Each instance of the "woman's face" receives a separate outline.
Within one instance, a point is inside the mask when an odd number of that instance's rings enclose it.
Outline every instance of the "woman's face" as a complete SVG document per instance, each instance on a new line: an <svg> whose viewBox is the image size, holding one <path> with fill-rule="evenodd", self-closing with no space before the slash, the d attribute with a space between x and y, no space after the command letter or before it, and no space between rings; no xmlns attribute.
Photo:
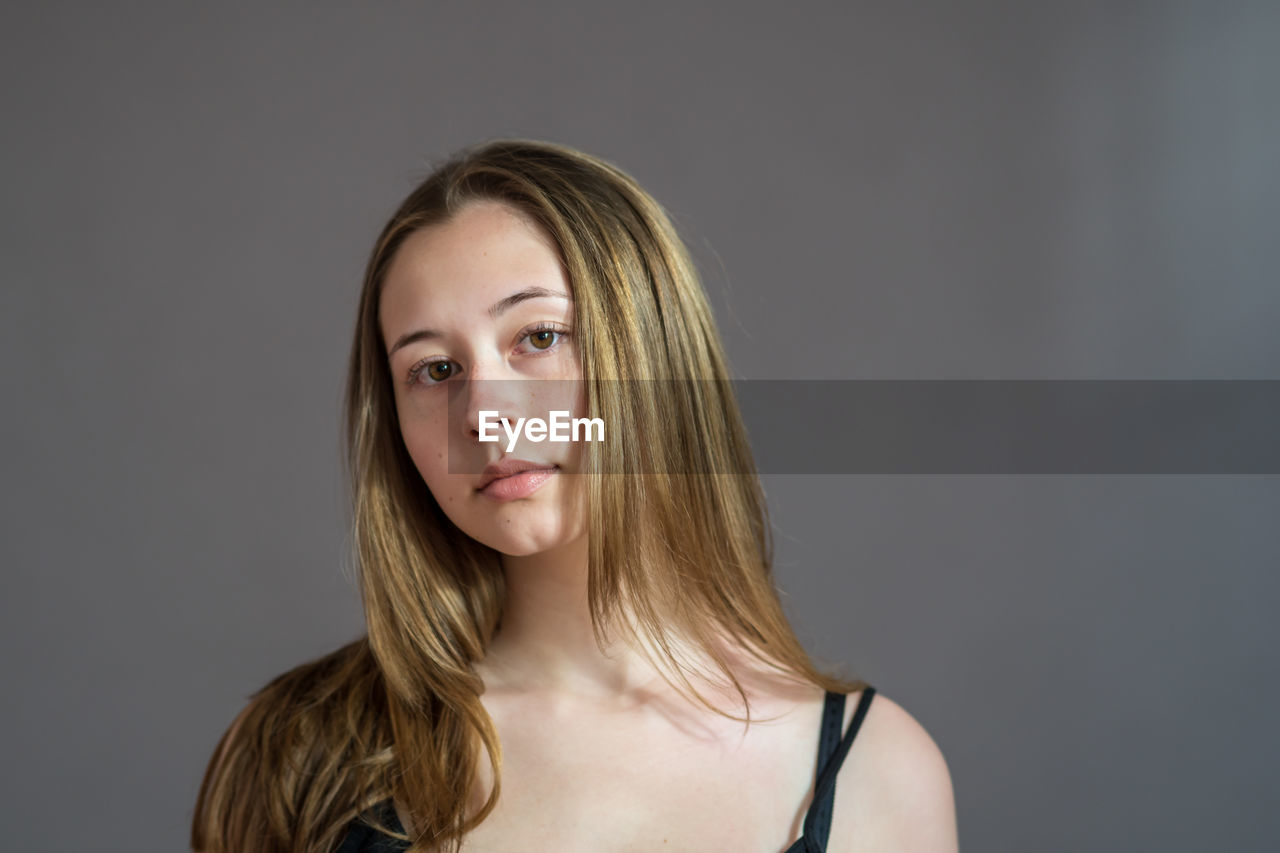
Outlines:
<svg viewBox="0 0 1280 853"><path fill-rule="evenodd" d="M386 343L401 435L419 473L444 512L464 533L504 554L522 557L568 544L584 534L580 442L533 441L521 433L513 448L499 419L505 417L513 428L521 417L547 419L552 410L569 411L571 418L584 416L580 361L572 327L574 315L569 282L553 240L543 228L509 206L492 200L469 203L449 221L416 230L398 249L387 272L380 299L379 322ZM498 412L483 418L499 441L480 441L483 412ZM512 467L529 469L511 475Z"/></svg>

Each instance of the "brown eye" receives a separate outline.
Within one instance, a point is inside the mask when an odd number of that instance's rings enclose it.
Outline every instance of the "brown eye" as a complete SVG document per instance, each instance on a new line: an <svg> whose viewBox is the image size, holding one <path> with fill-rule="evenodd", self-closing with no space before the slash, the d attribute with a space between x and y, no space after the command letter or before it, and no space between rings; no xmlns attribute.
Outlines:
<svg viewBox="0 0 1280 853"><path fill-rule="evenodd" d="M452 363L445 361L438 361L432 363L427 366L426 371L430 379L437 382L446 380L452 373Z"/></svg>
<svg viewBox="0 0 1280 853"><path fill-rule="evenodd" d="M529 339L534 348L544 350L550 347L555 341L556 332L552 330L539 330L530 334Z"/></svg>

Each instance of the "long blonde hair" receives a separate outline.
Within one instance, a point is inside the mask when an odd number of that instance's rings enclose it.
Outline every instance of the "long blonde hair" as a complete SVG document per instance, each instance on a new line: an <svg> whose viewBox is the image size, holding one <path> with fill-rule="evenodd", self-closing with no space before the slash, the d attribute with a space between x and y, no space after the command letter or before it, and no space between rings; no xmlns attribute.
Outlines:
<svg viewBox="0 0 1280 853"><path fill-rule="evenodd" d="M405 807L415 834L413 851L452 849L493 810L499 796L501 751L495 728L479 698L484 686L475 670L500 624L505 587L498 553L461 532L445 515L419 476L402 440L377 312L386 269L405 238L422 227L447 221L470 201L500 200L542 226L553 237L570 280L589 416L624 425L613 441L588 445L588 471L634 475L587 477L589 548L588 601L598 642L621 632L650 651L671 686L718 714L744 720L708 701L697 688L709 677L680 652L692 646L739 695L750 721L750 703L735 663L737 651L773 672L845 694L865 684L818 671L784 615L772 575L772 545L765 502L729 379L728 366L710 308L691 259L665 211L629 176L608 162L560 144L508 138L467 148L434 170L400 205L378 237L365 271L346 390L346 461L352 492L355 555L368 636L279 677L258 692L220 742L202 784L191 832L194 850L328 852L352 818L390 797ZM466 803L484 749L493 772L493 785L481 809L469 815Z"/></svg>

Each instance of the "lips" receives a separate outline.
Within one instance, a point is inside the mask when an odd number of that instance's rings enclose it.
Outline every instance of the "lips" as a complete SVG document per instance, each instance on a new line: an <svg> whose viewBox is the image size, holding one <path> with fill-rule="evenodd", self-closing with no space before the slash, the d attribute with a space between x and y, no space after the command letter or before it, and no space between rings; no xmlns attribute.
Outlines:
<svg viewBox="0 0 1280 853"><path fill-rule="evenodd" d="M558 466L552 464L512 458L508 458L488 465L483 471L476 491L482 491L494 481L532 470L555 470Z"/></svg>

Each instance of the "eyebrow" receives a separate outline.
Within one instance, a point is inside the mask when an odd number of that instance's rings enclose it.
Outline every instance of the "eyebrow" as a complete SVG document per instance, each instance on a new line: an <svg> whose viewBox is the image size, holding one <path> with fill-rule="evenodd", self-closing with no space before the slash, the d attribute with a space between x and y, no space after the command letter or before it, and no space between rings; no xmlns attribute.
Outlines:
<svg viewBox="0 0 1280 853"><path fill-rule="evenodd" d="M550 297L570 301L568 294L536 286L518 291L498 301L488 309L488 315L495 320L509 309L518 304L531 299ZM415 342L439 338L445 336L441 331L433 329L419 329L400 336L387 354L388 360L398 349Z"/></svg>

